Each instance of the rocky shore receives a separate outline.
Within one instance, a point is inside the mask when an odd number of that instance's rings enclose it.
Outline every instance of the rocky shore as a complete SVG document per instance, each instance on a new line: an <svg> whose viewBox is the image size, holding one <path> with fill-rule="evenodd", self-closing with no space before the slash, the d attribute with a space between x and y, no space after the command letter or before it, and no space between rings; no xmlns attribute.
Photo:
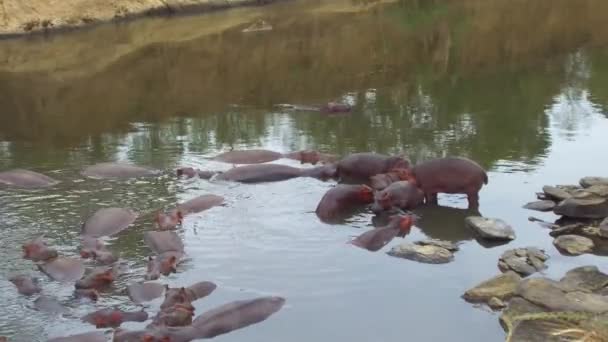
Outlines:
<svg viewBox="0 0 608 342"><path fill-rule="evenodd" d="M30 33L63 30L81 27L103 22L114 21L146 16L195 12L206 12L235 7L266 5L287 0L115 0L107 1L85 0L69 0L57 2L51 2L44 0L30 0L26 2L17 0L0 0L0 36L16 36Z"/></svg>

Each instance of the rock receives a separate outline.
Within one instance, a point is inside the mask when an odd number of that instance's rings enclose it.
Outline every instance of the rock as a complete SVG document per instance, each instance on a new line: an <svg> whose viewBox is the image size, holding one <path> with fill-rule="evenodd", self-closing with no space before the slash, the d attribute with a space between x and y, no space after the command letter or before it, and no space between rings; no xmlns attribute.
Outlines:
<svg viewBox="0 0 608 342"><path fill-rule="evenodd" d="M537 199L542 201L547 200L552 200L548 195L543 192L537 192L536 195Z"/></svg>
<svg viewBox="0 0 608 342"><path fill-rule="evenodd" d="M549 258L542 250L532 247L528 248L521 248L505 251L499 259L498 265L499 269L503 272L510 270L515 272L524 277L532 274L545 268L544 262Z"/></svg>
<svg viewBox="0 0 608 342"><path fill-rule="evenodd" d="M517 295L535 304L552 311L578 311L598 313L608 312L608 297L596 294L581 292L582 291L568 292L563 291L560 283L549 279L541 278L530 278L522 281L517 288L515 292Z"/></svg>
<svg viewBox="0 0 608 342"><path fill-rule="evenodd" d="M387 254L391 256L430 264L438 264L447 263L453 260L453 253L446 249L435 245L421 245L409 243L405 243L398 246L393 247Z"/></svg>
<svg viewBox="0 0 608 342"><path fill-rule="evenodd" d="M594 185L584 190L587 192L604 198L608 197L608 184L603 184L605 185Z"/></svg>
<svg viewBox="0 0 608 342"><path fill-rule="evenodd" d="M558 187L550 186L544 186L542 190L549 198L561 201L571 197L571 194L567 191L562 188Z"/></svg>
<svg viewBox="0 0 608 342"><path fill-rule="evenodd" d="M501 300L496 297L492 297L488 302L488 305L491 309L496 310L500 310L506 307L506 304Z"/></svg>
<svg viewBox="0 0 608 342"><path fill-rule="evenodd" d="M527 314L545 312L545 309L526 300L517 296L510 299L506 308L503 312L500 317L500 322L503 329L507 330L508 323L506 324L507 320L511 317L522 316L520 315Z"/></svg>
<svg viewBox="0 0 608 342"><path fill-rule="evenodd" d="M556 205L557 204L553 201L549 200L542 200L538 201L530 202L523 206L523 208L531 210L533 210L545 212L553 210Z"/></svg>
<svg viewBox="0 0 608 342"><path fill-rule="evenodd" d="M466 301L474 303L479 302L486 302L495 297L502 300L512 297L516 290L522 278L517 273L510 271L504 273L479 284L473 288L466 291L463 296Z"/></svg>
<svg viewBox="0 0 608 342"><path fill-rule="evenodd" d="M415 244L423 246L430 245L440 247L452 252L458 251L459 249L458 245L452 242L443 240L433 239L426 239L428 240L424 240L415 242Z"/></svg>
<svg viewBox="0 0 608 342"><path fill-rule="evenodd" d="M586 188L591 187L595 185L608 185L608 177L583 177L579 182L582 187Z"/></svg>
<svg viewBox="0 0 608 342"><path fill-rule="evenodd" d="M593 292L598 291L608 286L608 275L602 272L595 266L583 266L581 267L575 268L567 272L564 277L560 281L560 286L564 291L573 292L571 291Z"/></svg>
<svg viewBox="0 0 608 342"><path fill-rule="evenodd" d="M558 249L567 253L571 255L579 255L590 252L594 249L594 244L592 240L586 237L575 235L563 235L556 238L553 243Z"/></svg>
<svg viewBox="0 0 608 342"><path fill-rule="evenodd" d="M575 224L571 224L563 226L556 226L549 234L550 236L555 237L562 235L577 234L581 232L585 225L581 223L573 223Z"/></svg>
<svg viewBox="0 0 608 342"><path fill-rule="evenodd" d="M608 218L607 216L599 225L599 235L604 238L608 238Z"/></svg>
<svg viewBox="0 0 608 342"><path fill-rule="evenodd" d="M512 227L502 220L500 219L486 218L478 216L470 216L465 219L466 224L480 236L481 238L491 240L511 240L515 239L515 233Z"/></svg>
<svg viewBox="0 0 608 342"><path fill-rule="evenodd" d="M600 197L589 197L585 198L569 198L559 203L554 209L554 214L563 215L568 217L581 218L602 219L608 216L608 200Z"/></svg>

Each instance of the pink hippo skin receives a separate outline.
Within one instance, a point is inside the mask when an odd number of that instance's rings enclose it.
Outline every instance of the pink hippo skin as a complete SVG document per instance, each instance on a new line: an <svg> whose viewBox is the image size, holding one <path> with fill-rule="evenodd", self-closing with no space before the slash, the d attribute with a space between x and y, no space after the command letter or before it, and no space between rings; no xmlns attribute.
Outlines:
<svg viewBox="0 0 608 342"><path fill-rule="evenodd" d="M376 191L382 191L390 185L396 182L401 181L407 180L408 175L409 175L406 169L396 169L387 173L379 174L370 177L370 186Z"/></svg>
<svg viewBox="0 0 608 342"><path fill-rule="evenodd" d="M395 209L411 210L418 206L424 202L424 193L416 185L406 181L400 181L393 183L383 190L375 194L374 199L374 203L371 208L374 213L378 214L384 211L389 211Z"/></svg>
<svg viewBox="0 0 608 342"><path fill-rule="evenodd" d="M405 158L401 156L390 156L373 153L355 153L344 158L337 163L337 172L342 182L352 182L359 181L368 182L371 177L376 175L386 173L398 169L405 169L409 168L409 161Z"/></svg>
<svg viewBox="0 0 608 342"><path fill-rule="evenodd" d="M397 236L401 235L404 236L408 234L414 222L413 216L408 215L395 215L390 217L388 225L384 227L379 227L368 231L349 242L353 245L367 250L373 252L375 252L379 250L391 241Z"/></svg>
<svg viewBox="0 0 608 342"><path fill-rule="evenodd" d="M444 158L434 159L419 163L410 169L408 178L411 183L415 184L424 192L426 202L430 204L437 204L437 193L460 194L466 194L468 198L468 205L469 209L474 209L479 207L479 192L483 185L488 183L488 178L484 169L474 161L465 158L457 157L448 157Z"/></svg>
<svg viewBox="0 0 608 342"><path fill-rule="evenodd" d="M326 192L319 203L316 209L316 214L323 222L330 223L336 222L340 220L342 215L358 207L373 203L373 191L368 185L352 185L340 184Z"/></svg>

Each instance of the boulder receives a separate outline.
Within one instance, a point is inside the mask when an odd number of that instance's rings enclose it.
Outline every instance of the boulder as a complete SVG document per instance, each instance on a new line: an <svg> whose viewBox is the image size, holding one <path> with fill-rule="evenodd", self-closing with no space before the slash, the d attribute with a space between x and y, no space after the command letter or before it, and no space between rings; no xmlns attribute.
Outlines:
<svg viewBox="0 0 608 342"><path fill-rule="evenodd" d="M530 202L524 205L523 208L531 210L541 211L543 212L552 211L556 205L555 201L549 200L539 200L541 201L536 201Z"/></svg>
<svg viewBox="0 0 608 342"><path fill-rule="evenodd" d="M553 243L559 250L571 255L579 255L591 252L594 248L594 244L592 240L586 237L581 236L577 235L561 235L556 238Z"/></svg>
<svg viewBox="0 0 608 342"><path fill-rule="evenodd" d="M488 218L477 216L470 216L465 219L465 224L478 234L481 238L489 240L498 240L502 241L515 239L515 233L512 227L502 220L493 218Z"/></svg>
<svg viewBox="0 0 608 342"><path fill-rule="evenodd" d="M530 278L522 281L517 287L515 294L529 301L550 311L578 311L598 313L608 312L608 297L596 294L577 291L571 292L567 292L562 289L560 283L546 278Z"/></svg>
<svg viewBox="0 0 608 342"><path fill-rule="evenodd" d="M602 219L608 216L608 199L596 196L587 196L583 198L577 198L571 197L559 203L553 210L555 214L561 215L569 217L579 218Z"/></svg>
<svg viewBox="0 0 608 342"><path fill-rule="evenodd" d="M458 251L459 249L458 245L452 242L443 240L435 239L426 239L428 240L424 240L415 242L415 244L423 246L428 245L430 245L440 247L452 252Z"/></svg>
<svg viewBox="0 0 608 342"><path fill-rule="evenodd" d="M599 185L594 185L590 187L585 189L584 191L604 198L608 197L608 184L601 185L597 184Z"/></svg>
<svg viewBox="0 0 608 342"><path fill-rule="evenodd" d="M500 322L503 329L507 330L508 325L507 321L513 317L515 317L527 314L545 312L545 309L537 305L532 303L525 299L516 296L509 300L506 309L502 313L500 317Z"/></svg>
<svg viewBox="0 0 608 342"><path fill-rule="evenodd" d="M582 187L586 188L591 187L595 185L608 185L608 177L594 177L588 176L590 177L585 177L580 180L579 182Z"/></svg>
<svg viewBox="0 0 608 342"><path fill-rule="evenodd" d="M555 200L561 201L571 197L571 194L567 191L561 187L549 186L544 186L542 190L547 196L548 197Z"/></svg>
<svg viewBox="0 0 608 342"><path fill-rule="evenodd" d="M506 305L502 300L497 298L498 297L493 297L488 301L488 305L491 309L496 310L501 310L506 307Z"/></svg>
<svg viewBox="0 0 608 342"><path fill-rule="evenodd" d="M466 301L474 303L482 302L486 302L495 297L501 300L508 299L513 296L522 278L517 273L510 271L504 273L479 284L473 288L466 291L463 296Z"/></svg>
<svg viewBox="0 0 608 342"><path fill-rule="evenodd" d="M532 247L527 248L519 248L507 251L503 253L498 262L498 266L501 271L504 272L511 270L525 277L546 268L544 262L549 258L542 250Z"/></svg>
<svg viewBox="0 0 608 342"><path fill-rule="evenodd" d="M596 292L608 286L608 275L602 272L595 266L583 266L569 270L559 282L562 289L569 292L575 291L590 292Z"/></svg>
<svg viewBox="0 0 608 342"><path fill-rule="evenodd" d="M402 258L428 264L441 264L450 262L454 259L453 253L446 249L435 245L421 245L409 243L406 243L393 247L387 254L394 257Z"/></svg>
<svg viewBox="0 0 608 342"><path fill-rule="evenodd" d="M607 216L599 225L599 235L604 238L608 238L608 218Z"/></svg>

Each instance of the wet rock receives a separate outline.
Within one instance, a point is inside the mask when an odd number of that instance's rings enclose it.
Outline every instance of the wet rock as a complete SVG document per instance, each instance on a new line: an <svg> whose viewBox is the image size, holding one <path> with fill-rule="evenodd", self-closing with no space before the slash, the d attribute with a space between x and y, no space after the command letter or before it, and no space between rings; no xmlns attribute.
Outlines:
<svg viewBox="0 0 608 342"><path fill-rule="evenodd" d="M595 185L604 185L608 186L608 177L583 177L579 182L582 187L587 188L591 187Z"/></svg>
<svg viewBox="0 0 608 342"><path fill-rule="evenodd" d="M577 218L604 219L602 218L608 217L608 200L604 198L593 196L594 197L576 198L569 198L559 203L554 209L554 213L560 215Z"/></svg>
<svg viewBox="0 0 608 342"><path fill-rule="evenodd" d="M507 330L509 318L527 314L544 312L547 310L540 306L536 305L525 299L517 296L510 299L506 308L503 312L500 317L500 322L503 328L503 329Z"/></svg>
<svg viewBox="0 0 608 342"><path fill-rule="evenodd" d="M482 302L486 302L495 297L498 299L503 300L508 299L513 296L522 278L517 273L510 271L504 273L479 284L473 288L468 290L464 293L463 298L469 302L475 303Z"/></svg>
<svg viewBox="0 0 608 342"><path fill-rule="evenodd" d="M428 264L438 264L447 263L453 260L453 253L446 249L435 245L421 245L409 243L406 243L393 247L387 254L394 257L402 258Z"/></svg>
<svg viewBox="0 0 608 342"><path fill-rule="evenodd" d="M72 335L64 337L60 337L49 339L48 342L106 342L107 340L104 333L100 331L94 331L96 332L91 332L79 334Z"/></svg>
<svg viewBox="0 0 608 342"><path fill-rule="evenodd" d="M550 236L555 237L563 235L578 234L582 232L582 230L585 226L584 224L580 223L573 223L575 224L571 224L563 226L555 226L551 232L549 234Z"/></svg>
<svg viewBox="0 0 608 342"><path fill-rule="evenodd" d="M492 297L488 302L488 306L492 309L495 310L500 310L506 307L506 305L503 301L496 297Z"/></svg>
<svg viewBox="0 0 608 342"><path fill-rule="evenodd" d="M544 186L542 190L549 198L560 201L564 200L571 197L571 194L567 191L560 187L548 186Z"/></svg>
<svg viewBox="0 0 608 342"><path fill-rule="evenodd" d="M608 198L608 184L604 185L594 185L590 187L585 189L584 191L591 194L606 198L607 196Z"/></svg>
<svg viewBox="0 0 608 342"><path fill-rule="evenodd" d="M544 263L549 257L540 249L532 247L526 248L519 248L507 251L503 253L498 262L498 266L501 271L504 272L511 270L525 277L534 273L542 270L546 267Z"/></svg>
<svg viewBox="0 0 608 342"><path fill-rule="evenodd" d="M41 296L35 300L34 303L35 308L40 311L52 314L64 314L68 312L68 309L61 304L55 299L47 296Z"/></svg>
<svg viewBox="0 0 608 342"><path fill-rule="evenodd" d="M538 201L530 202L524 205L523 208L531 210L533 210L545 212L553 210L556 204L554 201L548 200L542 200Z"/></svg>
<svg viewBox="0 0 608 342"><path fill-rule="evenodd" d="M567 253L571 255L579 255L590 252L594 249L594 244L592 240L586 237L575 235L561 235L554 240L554 244L558 249Z"/></svg>
<svg viewBox="0 0 608 342"><path fill-rule="evenodd" d="M161 297L165 290L165 286L163 284L151 282L146 282L144 283L137 283L129 285L127 289L129 297L134 303L139 304L146 302L151 301L157 298Z"/></svg>
<svg viewBox="0 0 608 342"><path fill-rule="evenodd" d="M571 291L596 292L608 286L608 275L602 272L595 266L583 266L581 267L575 268L567 272L564 277L560 281L560 287L565 291Z"/></svg>
<svg viewBox="0 0 608 342"><path fill-rule="evenodd" d="M607 216L599 225L599 235L604 238L608 238L608 218Z"/></svg>
<svg viewBox="0 0 608 342"><path fill-rule="evenodd" d="M64 282L73 282L81 278L84 274L85 270L84 265L81 260L67 257L59 257L51 261L38 266L41 271L46 274L51 278L57 281Z"/></svg>
<svg viewBox="0 0 608 342"><path fill-rule="evenodd" d="M45 175L35 172L27 170L19 169L0 172L0 184L3 184L12 187L28 189L45 188L53 186L59 183L59 181Z"/></svg>
<svg viewBox="0 0 608 342"><path fill-rule="evenodd" d="M452 242L443 240L433 239L426 239L428 240L424 240L415 242L415 244L422 246L424 246L428 245L440 247L452 252L458 251L459 249L458 245Z"/></svg>
<svg viewBox="0 0 608 342"><path fill-rule="evenodd" d="M482 238L489 240L500 240L502 241L515 239L515 233L512 227L502 220L500 219L487 218L478 216L470 216L465 219L466 224Z"/></svg>
<svg viewBox="0 0 608 342"><path fill-rule="evenodd" d="M604 312L608 312L608 297L600 295L578 291L570 292L563 291L560 283L549 279L541 278L530 278L522 281L517 288L515 293L519 296L535 304L552 311L576 311L600 313Z"/></svg>
<svg viewBox="0 0 608 342"><path fill-rule="evenodd" d="M130 226L135 221L138 216L139 215L130 209L120 208L102 208L95 212L92 216L87 219L82 228L83 235L98 238L96 237L110 236L114 235Z"/></svg>

